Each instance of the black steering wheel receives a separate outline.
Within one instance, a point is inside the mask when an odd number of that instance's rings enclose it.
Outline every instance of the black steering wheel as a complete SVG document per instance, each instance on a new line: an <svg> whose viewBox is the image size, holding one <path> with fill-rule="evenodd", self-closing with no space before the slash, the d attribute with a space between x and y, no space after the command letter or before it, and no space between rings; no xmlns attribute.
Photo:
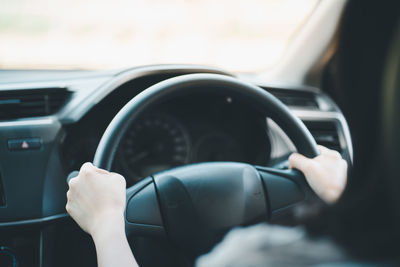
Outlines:
<svg viewBox="0 0 400 267"><path fill-rule="evenodd" d="M186 265L190 266L199 255L206 252L230 229L235 226L253 224L259 222L277 219L295 205L314 195L301 173L295 170L286 170L255 166L243 163L227 162L212 162L188 165L161 172L146 178L127 189L127 204L125 214L127 236L157 238L163 239L185 259L176 259L175 266ZM93 163L98 167L110 170L119 144L127 130L143 112L160 103L181 96L200 92L218 94L229 94L249 103L275 121L285 132L292 141L299 152L309 157L318 156L318 150L314 139L302 122L283 104L271 94L260 88L228 76L213 74L190 74L169 79L152 86L136 96L121 109L108 126L99 143Z"/></svg>

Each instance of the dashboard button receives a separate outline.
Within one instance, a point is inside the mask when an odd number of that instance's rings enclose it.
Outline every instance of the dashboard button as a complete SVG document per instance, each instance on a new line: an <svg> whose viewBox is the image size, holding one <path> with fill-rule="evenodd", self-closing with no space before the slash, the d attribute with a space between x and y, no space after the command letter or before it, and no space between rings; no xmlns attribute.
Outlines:
<svg viewBox="0 0 400 267"><path fill-rule="evenodd" d="M23 139L12 139L8 140L8 148L10 151L25 150L36 150L41 148L42 142L40 138L27 138Z"/></svg>

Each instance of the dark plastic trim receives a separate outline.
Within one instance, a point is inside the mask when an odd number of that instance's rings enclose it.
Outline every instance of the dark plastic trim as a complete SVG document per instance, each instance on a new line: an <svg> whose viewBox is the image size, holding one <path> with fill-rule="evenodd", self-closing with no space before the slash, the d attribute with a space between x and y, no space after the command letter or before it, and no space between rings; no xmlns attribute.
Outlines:
<svg viewBox="0 0 400 267"><path fill-rule="evenodd" d="M66 213L61 213L63 214L60 214L39 218L25 220L6 222L0 222L0 230L1 228L12 227L16 227L21 226L32 225L43 224L68 218L70 217L70 215Z"/></svg>
<svg viewBox="0 0 400 267"><path fill-rule="evenodd" d="M0 207L4 207L6 204L5 193L4 195L3 185L1 171L0 173Z"/></svg>

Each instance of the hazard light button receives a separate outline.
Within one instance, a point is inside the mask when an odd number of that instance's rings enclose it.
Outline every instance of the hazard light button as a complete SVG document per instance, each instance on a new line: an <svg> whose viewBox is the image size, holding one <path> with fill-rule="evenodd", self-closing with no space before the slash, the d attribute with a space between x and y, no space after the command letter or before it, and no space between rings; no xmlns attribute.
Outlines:
<svg viewBox="0 0 400 267"><path fill-rule="evenodd" d="M21 150L36 150L41 148L42 144L42 142L40 138L27 138L25 139L12 139L8 140L8 149L12 151Z"/></svg>

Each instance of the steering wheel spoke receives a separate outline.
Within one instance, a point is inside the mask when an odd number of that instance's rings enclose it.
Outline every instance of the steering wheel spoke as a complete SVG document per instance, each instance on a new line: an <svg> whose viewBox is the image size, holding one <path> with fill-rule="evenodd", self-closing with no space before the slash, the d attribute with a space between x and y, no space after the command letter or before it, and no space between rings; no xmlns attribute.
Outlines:
<svg viewBox="0 0 400 267"><path fill-rule="evenodd" d="M127 201L125 213L126 231L127 235L152 236L165 236L165 232L161 216L160 209L152 177L147 177L127 190Z"/></svg>
<svg viewBox="0 0 400 267"><path fill-rule="evenodd" d="M264 185L268 199L270 220L275 221L291 212L294 207L302 202L316 197L315 194L309 186L305 179L304 175L299 170L270 168L268 167L255 166L255 167L259 173Z"/></svg>

